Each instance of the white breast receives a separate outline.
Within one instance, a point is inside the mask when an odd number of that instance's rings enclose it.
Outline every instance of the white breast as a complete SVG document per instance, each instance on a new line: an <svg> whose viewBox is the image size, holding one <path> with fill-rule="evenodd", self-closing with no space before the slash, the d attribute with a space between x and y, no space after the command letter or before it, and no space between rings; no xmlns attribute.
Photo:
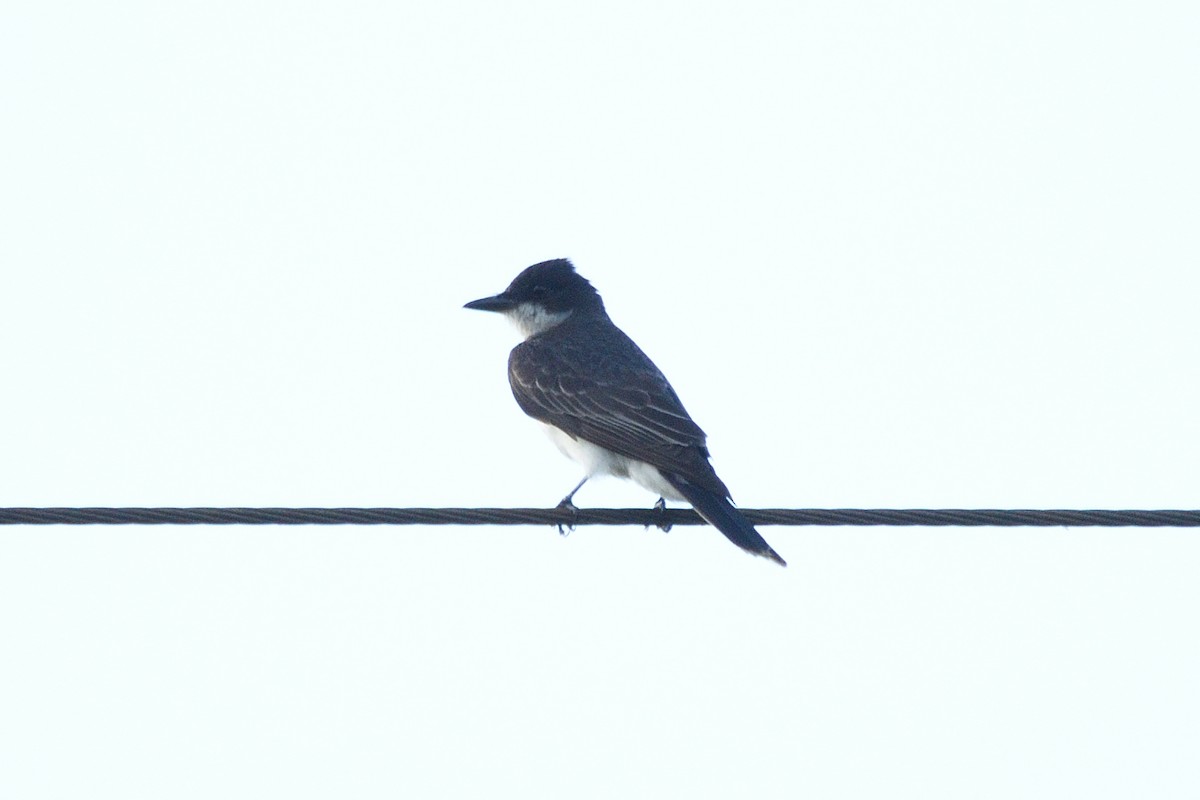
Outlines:
<svg viewBox="0 0 1200 800"><path fill-rule="evenodd" d="M554 426L542 423L543 428L559 450L567 457L583 467L588 477L611 475L632 480L655 495L678 501L686 499L662 476L660 471L651 464L626 457L584 440L573 437Z"/></svg>

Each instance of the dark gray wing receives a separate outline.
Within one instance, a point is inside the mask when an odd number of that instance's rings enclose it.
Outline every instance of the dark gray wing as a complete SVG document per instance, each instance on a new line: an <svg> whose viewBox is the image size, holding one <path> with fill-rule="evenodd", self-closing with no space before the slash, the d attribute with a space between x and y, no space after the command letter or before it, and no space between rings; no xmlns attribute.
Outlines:
<svg viewBox="0 0 1200 800"><path fill-rule="evenodd" d="M728 497L728 492L709 464L704 431L692 420L664 376L632 342L614 329L622 347L598 347L591 341L534 337L513 350L509 360L510 386L519 405L530 416L613 452L652 464L665 472L673 472Z"/></svg>

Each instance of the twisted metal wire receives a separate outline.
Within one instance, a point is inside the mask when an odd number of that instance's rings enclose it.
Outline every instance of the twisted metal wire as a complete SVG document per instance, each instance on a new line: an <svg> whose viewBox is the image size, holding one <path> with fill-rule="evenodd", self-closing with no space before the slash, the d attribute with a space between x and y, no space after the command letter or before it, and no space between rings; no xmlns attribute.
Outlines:
<svg viewBox="0 0 1200 800"><path fill-rule="evenodd" d="M571 525L606 525L681 526L706 524L694 511L687 509L450 508L361 508L73 507L24 508L0 508L0 524L7 525L220 525L239 524L262 525ZM1060 526L1085 527L1200 527L1200 510L1034 510L964 509L739 509L753 524L784 526L962 526L1037 527Z"/></svg>

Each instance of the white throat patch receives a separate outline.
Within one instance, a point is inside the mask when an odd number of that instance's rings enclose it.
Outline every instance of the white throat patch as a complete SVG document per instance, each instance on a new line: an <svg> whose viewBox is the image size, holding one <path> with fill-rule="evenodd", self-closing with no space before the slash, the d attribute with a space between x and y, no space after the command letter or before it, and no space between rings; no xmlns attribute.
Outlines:
<svg viewBox="0 0 1200 800"><path fill-rule="evenodd" d="M571 315L572 311L556 312L551 312L541 305L530 303L522 303L510 311L505 312L505 316L521 331L522 335L526 338L542 333L562 323Z"/></svg>

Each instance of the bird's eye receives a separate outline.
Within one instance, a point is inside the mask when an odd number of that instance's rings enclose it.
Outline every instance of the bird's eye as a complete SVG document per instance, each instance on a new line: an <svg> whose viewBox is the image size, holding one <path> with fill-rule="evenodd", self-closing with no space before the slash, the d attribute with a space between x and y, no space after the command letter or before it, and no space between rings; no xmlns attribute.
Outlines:
<svg viewBox="0 0 1200 800"><path fill-rule="evenodd" d="M545 296L547 292L547 288L543 285L535 285L531 291L531 295L536 298L540 298Z"/></svg>

